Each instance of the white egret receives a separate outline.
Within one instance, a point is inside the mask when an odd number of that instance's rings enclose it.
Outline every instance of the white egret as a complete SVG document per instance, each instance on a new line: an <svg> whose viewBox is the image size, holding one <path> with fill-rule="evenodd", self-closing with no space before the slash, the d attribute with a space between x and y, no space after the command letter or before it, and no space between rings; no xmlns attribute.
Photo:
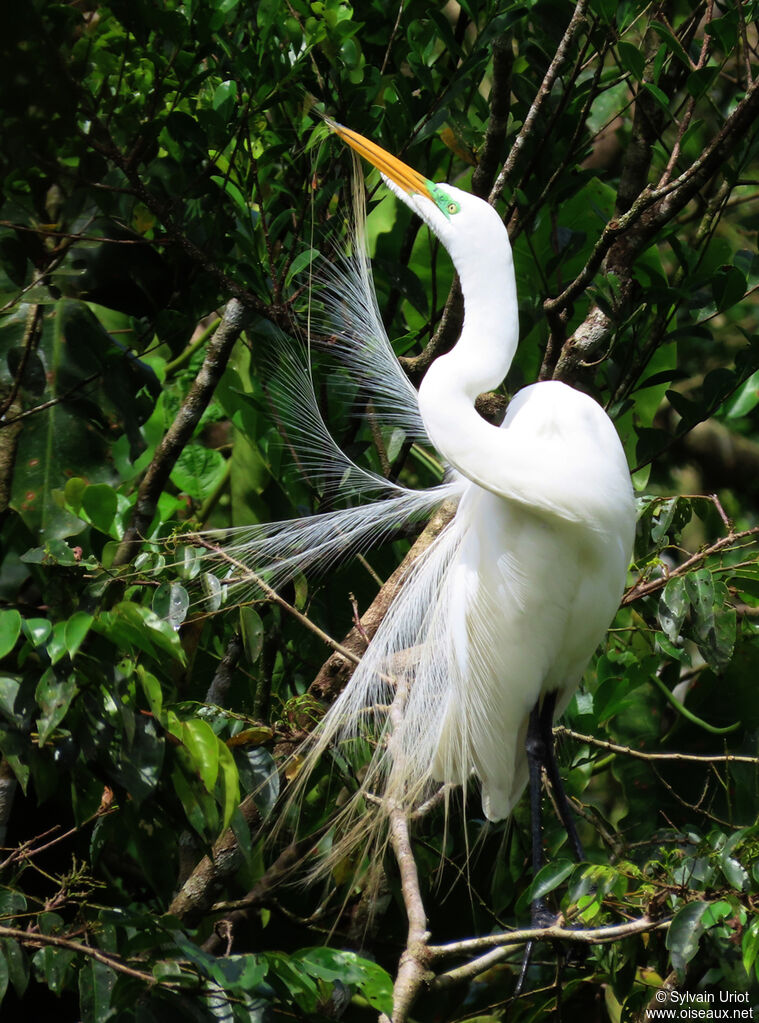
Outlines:
<svg viewBox="0 0 759 1023"><path fill-rule="evenodd" d="M475 397L500 385L510 367L518 342L518 308L512 253L505 225L490 204L453 186L431 182L361 135L330 121L333 132L380 170L387 187L425 222L449 252L460 280L465 306L462 332L454 348L433 362L416 393L403 375L380 321L367 260L359 244L351 259L328 272L325 288L339 347L349 366L374 388L377 407L413 435L426 437L452 470L448 482L429 491L412 491L353 466L330 438L318 411L307 371L291 362L287 387L298 392L299 440L321 467L329 461L334 482L350 479L355 489L378 494L375 502L294 522L255 527L242 533L231 553L275 585L310 565L328 564L338 553L357 550L409 518L425 515L447 496L460 499L455 517L413 567L347 686L318 727L310 756L314 761L331 742L364 732L371 716L382 734L361 788L384 796L384 805L412 809L435 781L463 784L479 778L484 815L494 821L508 816L528 781L528 762L567 704L617 608L632 550L636 509L626 459L611 419L592 398L556 380L527 386L512 399L501 427L489 424L474 410ZM544 750L548 771L556 776L550 752ZM533 727L525 756L531 714Z"/></svg>

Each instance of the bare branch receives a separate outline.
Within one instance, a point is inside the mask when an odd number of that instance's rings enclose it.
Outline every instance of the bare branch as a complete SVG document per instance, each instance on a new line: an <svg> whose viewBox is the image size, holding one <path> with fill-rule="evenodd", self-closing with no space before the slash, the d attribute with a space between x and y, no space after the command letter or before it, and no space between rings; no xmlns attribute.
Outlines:
<svg viewBox="0 0 759 1023"><path fill-rule="evenodd" d="M226 367L234 345L253 314L236 299L231 299L227 306L221 323L209 343L203 363L171 426L158 446L139 488L131 522L114 557L113 566L118 567L129 562L136 552L155 514L159 498L182 451L192 436L201 417L211 400L216 387Z"/></svg>
<svg viewBox="0 0 759 1023"><path fill-rule="evenodd" d="M752 542L754 537L759 538L759 525L739 532L731 532L726 536L691 556L673 569L665 576L658 576L653 579L642 579L629 588L622 598L621 605L626 606L643 596L648 595L664 588L669 579L687 574L691 570L699 565L708 558L745 540Z"/></svg>
<svg viewBox="0 0 759 1023"><path fill-rule="evenodd" d="M433 959L496 946L493 950L461 966L439 975L431 985L432 989L443 989L472 979L508 957L514 948L532 941L558 941L591 946L616 942L626 937L656 930L666 930L669 926L671 919L655 920L645 916L640 919L606 927L591 929L573 929L557 925L544 928L533 928L492 935L456 942L443 946L429 946L428 950Z"/></svg>
<svg viewBox="0 0 759 1023"><path fill-rule="evenodd" d="M544 78L506 161L491 190L488 201L493 205L500 196L513 171L522 150L533 129L536 120L570 52L576 36L585 23L585 14L589 0L578 0L572 16Z"/></svg>
<svg viewBox="0 0 759 1023"><path fill-rule="evenodd" d="M242 562L235 558L221 547L208 541L200 534L187 534L187 540L196 545L204 548L211 552L221 561L237 569L242 579L249 580L259 588L268 600L277 605L293 617L303 626L312 632L327 645L333 648L340 656L356 665L361 659L359 655L336 641L304 614L288 602L274 589L267 584L261 577Z"/></svg>
<svg viewBox="0 0 759 1023"><path fill-rule="evenodd" d="M246 921L256 909L269 900L272 892L276 887L300 860L309 845L305 842L289 844L275 861L265 872L243 899L237 903L235 909L216 923L213 934L201 945L204 951L216 955L227 945L231 948L235 925Z"/></svg>
<svg viewBox="0 0 759 1023"><path fill-rule="evenodd" d="M759 79L751 84L744 97L700 157L677 178L660 188L645 188L627 212L607 224L585 265L575 279L559 296L546 300L544 307L547 315L567 317L575 300L584 292L600 269L617 273L623 281L623 299L627 297L630 279L628 269L657 233L676 216L721 167L751 131L755 130L759 111ZM553 376L557 379L571 380L579 366L594 356L611 334L613 325L609 317L594 306L586 318L564 345ZM592 330L587 326L592 321Z"/></svg>
<svg viewBox="0 0 759 1023"><path fill-rule="evenodd" d="M309 692L312 696L332 702L345 686L367 645L378 629L392 601L400 589L407 573L414 562L430 545L452 518L456 507L454 502L445 502L434 515L397 569L391 575L361 619L359 627L354 626L341 642L340 649L325 662L309 688Z"/></svg>
<svg viewBox="0 0 759 1023"><path fill-rule="evenodd" d="M491 189L506 137L510 107L511 78L514 61L514 57L511 39L507 36L500 36L495 39L492 46L493 64L493 77L490 96L490 114L483 144L478 156L478 163L472 177L472 192L483 198L487 197Z"/></svg>
<svg viewBox="0 0 759 1023"><path fill-rule="evenodd" d="M167 912L184 920L194 920L211 910L223 883L240 868L243 862L243 854L233 830L229 827L214 844L212 852L202 858L173 899ZM252 830L260 826L261 818L252 795L248 795L240 804L239 809L246 824Z"/></svg>
<svg viewBox="0 0 759 1023"><path fill-rule="evenodd" d="M63 948L95 960L117 972L141 981L150 986L157 985L174 988L180 986L179 982L162 980L158 982L152 974L130 966L115 956L71 939L56 935L48 935L0 925L0 937L7 938L33 948L40 948L45 946Z"/></svg>
<svg viewBox="0 0 759 1023"><path fill-rule="evenodd" d="M417 867L409 837L407 816L403 806L396 802L389 810L390 839L400 871L402 893L408 920L408 932L405 950L401 957L393 991L393 1008L392 1023L404 1023L422 985L430 979L429 964L427 920L420 889ZM408 683L399 680L395 696L388 713L394 729L400 729L408 687Z"/></svg>
<svg viewBox="0 0 759 1023"><path fill-rule="evenodd" d="M598 748L645 761L666 761L700 763L709 766L717 762L726 763L744 763L754 765L759 765L759 757L731 754L685 754L673 752L664 753L644 751L624 746L579 733L565 726L555 726L553 730L555 736L567 737L582 743L592 745Z"/></svg>

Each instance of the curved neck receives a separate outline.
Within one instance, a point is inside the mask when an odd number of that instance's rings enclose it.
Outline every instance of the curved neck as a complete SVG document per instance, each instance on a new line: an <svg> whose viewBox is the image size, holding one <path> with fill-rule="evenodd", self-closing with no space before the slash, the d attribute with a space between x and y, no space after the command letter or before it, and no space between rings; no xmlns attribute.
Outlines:
<svg viewBox="0 0 759 1023"><path fill-rule="evenodd" d="M503 245L496 251L481 251L463 258L453 250L451 254L460 279L464 302L464 320L459 340L451 351L435 360L427 372L419 389L419 407L430 440L443 457L467 476L466 453L483 438L482 431L498 430L480 417L473 407L477 395L498 386L510 367L518 343L518 315L516 285L510 246L504 229Z"/></svg>

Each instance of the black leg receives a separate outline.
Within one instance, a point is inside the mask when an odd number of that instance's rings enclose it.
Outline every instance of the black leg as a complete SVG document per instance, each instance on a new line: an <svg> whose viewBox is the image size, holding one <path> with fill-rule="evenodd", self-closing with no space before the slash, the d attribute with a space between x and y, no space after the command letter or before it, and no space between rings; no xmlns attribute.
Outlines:
<svg viewBox="0 0 759 1023"><path fill-rule="evenodd" d="M559 773L555 755L552 727L557 693L555 691L545 696L540 713L540 725L542 736L542 747L545 752L544 764L554 795L559 815L565 828L575 859L580 863L584 858L584 854L577 830L573 814Z"/></svg>
<svg viewBox="0 0 759 1023"><path fill-rule="evenodd" d="M560 817L565 827L572 850L577 860L582 861L584 856L574 820L564 788L560 778L555 757L552 727L557 694L555 690L544 697L542 704L536 704L530 715L526 743L526 753L528 762L531 817L532 867L533 881L544 864L542 840L542 771L545 767L556 801ZM531 927L549 926L555 920L543 898L537 898L531 902ZM529 941L525 947L520 972L513 997L518 997L522 992L534 948L534 941Z"/></svg>
<svg viewBox="0 0 759 1023"><path fill-rule="evenodd" d="M531 828L532 876L534 880L544 863L542 840L542 770L545 759L545 733L542 727L540 703L536 703L530 715L525 747L528 762ZM518 979L512 998L517 998L522 992L534 949L534 941L528 941L525 947ZM550 914L544 899L538 898L531 902L531 927L540 927L545 925Z"/></svg>
<svg viewBox="0 0 759 1023"><path fill-rule="evenodd" d="M542 771L546 761L547 753L541 708L537 703L531 712L526 741L526 753L528 762L531 817L532 866L533 880L544 866L544 858L542 840ZM531 905L531 922L534 927L543 926L551 916L543 899L535 899Z"/></svg>

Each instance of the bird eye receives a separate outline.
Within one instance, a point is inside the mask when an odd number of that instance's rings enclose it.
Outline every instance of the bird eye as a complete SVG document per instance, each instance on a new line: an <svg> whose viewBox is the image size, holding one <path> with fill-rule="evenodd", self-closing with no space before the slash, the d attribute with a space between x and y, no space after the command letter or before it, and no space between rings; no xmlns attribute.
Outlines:
<svg viewBox="0 0 759 1023"><path fill-rule="evenodd" d="M447 206L447 209L450 214L454 214L458 212L459 208L458 204L454 201L450 201Z"/></svg>

